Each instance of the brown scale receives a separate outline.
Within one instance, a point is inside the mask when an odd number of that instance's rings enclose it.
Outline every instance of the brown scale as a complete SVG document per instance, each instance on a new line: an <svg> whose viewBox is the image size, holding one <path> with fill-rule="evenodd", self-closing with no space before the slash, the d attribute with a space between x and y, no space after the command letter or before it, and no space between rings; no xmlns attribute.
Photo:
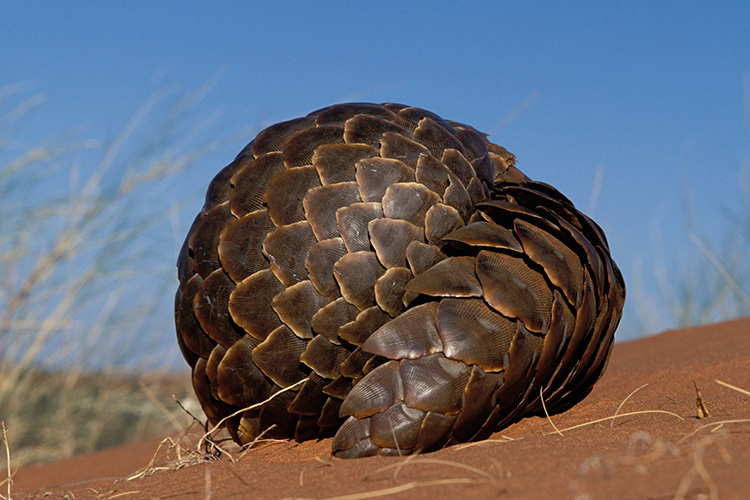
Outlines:
<svg viewBox="0 0 750 500"><path fill-rule="evenodd" d="M179 348L192 368L194 390L211 424L221 421L239 445L251 444L258 436L301 440L333 435L333 453L342 458L427 452L457 443L481 439L522 418L542 412L542 402L550 413L565 411L586 396L605 369L625 297L624 284L602 230L553 187L530 179L516 167L516 157L470 126L446 120L426 110L398 104L338 104L265 129L209 184L204 207L193 222L178 258L179 287L174 301Z"/></svg>

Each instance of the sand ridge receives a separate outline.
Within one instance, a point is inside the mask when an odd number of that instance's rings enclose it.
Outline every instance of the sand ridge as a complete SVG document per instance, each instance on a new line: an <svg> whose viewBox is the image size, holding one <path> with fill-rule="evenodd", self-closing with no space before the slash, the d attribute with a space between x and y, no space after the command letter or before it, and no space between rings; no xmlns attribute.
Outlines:
<svg viewBox="0 0 750 500"><path fill-rule="evenodd" d="M736 389L750 390L750 317L712 325L665 332L655 336L616 344L607 372L586 400L567 412L547 418L530 417L493 435L489 441L454 447L421 456L342 460L330 458L331 439L300 443L286 442L253 449L234 462L226 458L176 469L162 453L155 463L166 468L131 480L126 479L150 463L159 444L158 439L22 469L14 475L13 498L77 499L122 498L130 500L158 498L212 499L235 498L272 499L293 498L354 500L370 498L433 499L436 495L448 498L577 499L750 499L750 395ZM700 390L711 418L699 420L695 385Z"/></svg>

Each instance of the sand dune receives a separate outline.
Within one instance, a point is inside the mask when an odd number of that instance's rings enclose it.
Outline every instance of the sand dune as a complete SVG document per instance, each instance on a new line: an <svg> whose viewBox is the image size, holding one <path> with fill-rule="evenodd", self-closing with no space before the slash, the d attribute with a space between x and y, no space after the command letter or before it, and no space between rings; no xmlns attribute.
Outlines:
<svg viewBox="0 0 750 500"><path fill-rule="evenodd" d="M451 498L568 499L750 499L750 396L719 382L750 391L750 317L718 324L662 333L657 336L616 344L608 370L589 397L576 407L551 419L532 417L495 434L490 441L409 458L370 458L346 461L330 457L331 440L275 444L250 451L236 462L225 459L175 469L163 455L156 461L168 468L136 479L125 479L150 463L160 440L134 444L19 470L14 477L13 498L121 498L129 500L157 498L213 499L234 498L272 499L288 498L329 499L403 498L416 499ZM711 417L699 420L694 382L700 390Z"/></svg>

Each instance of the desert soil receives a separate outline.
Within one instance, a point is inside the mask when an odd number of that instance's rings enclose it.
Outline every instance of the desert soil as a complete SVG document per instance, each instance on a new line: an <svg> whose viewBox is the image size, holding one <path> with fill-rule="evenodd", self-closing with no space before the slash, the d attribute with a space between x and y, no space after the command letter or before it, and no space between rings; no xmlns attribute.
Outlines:
<svg viewBox="0 0 750 500"><path fill-rule="evenodd" d="M157 453L155 466L142 473L154 457L160 440L133 444L52 463L30 466L17 471L13 476L12 498L77 499L223 499L227 498L278 499L289 498L350 500L374 498L419 499L447 498L554 499L750 499L750 395L734 388L750 391L750 317L713 325L667 331L656 336L616 344L608 370L588 398L568 412L550 418L528 418L495 434L489 441L451 448L415 457L376 457L345 461L330 457L331 439L301 443L285 442L251 450L241 458L199 461L182 452L183 461L175 461L175 448L169 453ZM699 388L710 417L699 419L695 385ZM140 470L137 478L127 479Z"/></svg>

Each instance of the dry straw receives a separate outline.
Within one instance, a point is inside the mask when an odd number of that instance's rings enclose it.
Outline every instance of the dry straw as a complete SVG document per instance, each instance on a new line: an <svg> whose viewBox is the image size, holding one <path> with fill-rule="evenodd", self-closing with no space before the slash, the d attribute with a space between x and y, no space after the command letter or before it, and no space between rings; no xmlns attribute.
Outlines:
<svg viewBox="0 0 750 500"><path fill-rule="evenodd" d="M173 292L175 243L170 237L170 213L177 213L180 194L170 204L163 192L202 157L226 142L203 140L205 126L214 120L195 115L197 103L210 86L180 96L173 88L159 91L136 110L113 141L105 142L78 138L82 133L74 131L46 145L29 144L20 139L23 123L45 99L21 85L0 88L0 246L0 417L13 432L7 436L16 466L58 459L78 453L165 433L179 424L180 410L159 404L175 392L197 410L188 377L181 375L177 383L159 360L171 358L158 351L165 333L173 329L169 306L159 309L159 298ZM153 373L126 373L123 367L151 356ZM175 346L170 357L180 356Z"/></svg>

